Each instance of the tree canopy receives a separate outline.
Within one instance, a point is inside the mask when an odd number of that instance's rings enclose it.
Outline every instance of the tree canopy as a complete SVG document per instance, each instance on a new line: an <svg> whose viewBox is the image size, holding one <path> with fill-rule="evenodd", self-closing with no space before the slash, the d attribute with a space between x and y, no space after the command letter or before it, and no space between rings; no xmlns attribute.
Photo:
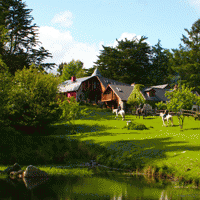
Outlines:
<svg viewBox="0 0 200 200"><path fill-rule="evenodd" d="M42 62L47 58L52 56L45 48L40 45L38 38L38 27L33 22L34 18L31 15L32 10L27 8L26 4L20 0L0 0L0 11L4 11L0 13L0 37L1 35L0 44L0 53L4 62L8 67L10 72L13 74L19 69L23 69L24 66L29 67L33 62L37 66L41 65L43 68L51 68L55 64L47 63Z"/></svg>
<svg viewBox="0 0 200 200"><path fill-rule="evenodd" d="M65 81L71 79L72 76L76 76L78 78L82 77L84 73L83 68L83 63L79 60L75 61L74 59L68 63L64 63L63 66L62 74L61 79L63 81Z"/></svg>
<svg viewBox="0 0 200 200"><path fill-rule="evenodd" d="M140 103L144 104L145 102L145 100L141 92L141 91L144 87L144 85L138 84L137 83L134 87L134 88L128 99L127 103L133 106L136 106L137 104L137 107Z"/></svg>
<svg viewBox="0 0 200 200"><path fill-rule="evenodd" d="M131 40L127 40L127 39L119 41L117 39L117 47L107 47L103 46L103 49L98 57L98 59L95 63L95 65L100 71L103 76L109 78L122 82L130 84L134 83L147 85L150 86L150 85L165 84L168 80L169 73L168 68L169 59L171 55L170 51L166 49L162 48L160 39L154 47L151 47L146 40L148 38L143 36L139 40L136 36Z"/></svg>
<svg viewBox="0 0 200 200"><path fill-rule="evenodd" d="M172 68L178 78L178 82L181 84L185 83L186 85L186 82L189 87L194 87L199 93L200 91L200 50L199 52L200 46L200 19L199 19L192 25L191 30L185 29L186 33L187 31L188 37L184 35L183 35L181 40L185 46L181 45L180 44L179 49L173 49L172 66Z"/></svg>
<svg viewBox="0 0 200 200"><path fill-rule="evenodd" d="M169 75L171 71L170 70L170 58L172 57L172 53L167 49L162 48L161 42L160 39L156 45L152 47L151 56L151 68L149 71L150 75L150 79L149 81L150 85L161 85L170 82Z"/></svg>

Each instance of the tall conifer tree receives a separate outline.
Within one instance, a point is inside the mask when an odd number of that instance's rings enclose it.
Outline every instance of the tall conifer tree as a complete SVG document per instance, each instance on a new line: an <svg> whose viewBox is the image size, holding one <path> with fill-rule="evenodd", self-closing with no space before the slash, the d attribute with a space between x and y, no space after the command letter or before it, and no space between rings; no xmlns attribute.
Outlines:
<svg viewBox="0 0 200 200"><path fill-rule="evenodd" d="M26 4L20 0L0 0L0 10L4 11L0 16L0 26L1 34L4 34L5 38L4 43L1 42L1 47L0 45L1 50L2 58L7 65L11 73L14 74L16 70L21 69L25 66L29 67L33 62L37 66L41 65L44 69L45 67L50 68L55 64L43 64L43 62L47 57L51 57L50 53L42 47L40 45L38 38L38 27L33 23L33 19L34 19L31 15L32 10L27 8Z"/></svg>

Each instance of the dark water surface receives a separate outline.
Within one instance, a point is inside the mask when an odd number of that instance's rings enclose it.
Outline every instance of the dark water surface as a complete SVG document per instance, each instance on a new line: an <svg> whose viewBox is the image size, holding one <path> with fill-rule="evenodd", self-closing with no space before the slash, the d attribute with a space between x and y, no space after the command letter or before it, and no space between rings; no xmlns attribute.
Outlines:
<svg viewBox="0 0 200 200"><path fill-rule="evenodd" d="M170 183L165 180L161 181L153 179L148 179L143 176L131 176L125 175L121 173L111 172L107 172L107 173L95 175L89 178L83 177L65 177L61 178L57 177L46 179L42 178L36 179L28 179L20 180L15 179L13 180L9 178L0 179L0 199L15 200L13 199L20 200L80 200L126 200L164 200L173 199L181 200L200 199L200 189L182 188L175 187L175 183Z"/></svg>

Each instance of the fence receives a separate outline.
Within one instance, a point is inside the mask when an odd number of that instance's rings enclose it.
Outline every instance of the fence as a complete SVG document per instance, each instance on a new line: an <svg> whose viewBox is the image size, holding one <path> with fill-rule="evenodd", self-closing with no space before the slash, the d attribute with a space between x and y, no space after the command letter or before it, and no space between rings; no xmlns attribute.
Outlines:
<svg viewBox="0 0 200 200"><path fill-rule="evenodd" d="M176 112L178 113L173 112L169 112L169 114L174 115L179 114L177 115L182 114L183 114L183 115L188 117L191 116L195 118L196 121L196 119L200 120L200 112L197 111L187 110L182 109L182 112ZM157 116L158 114L159 116L160 112L164 112L166 110L157 110L156 113Z"/></svg>
<svg viewBox="0 0 200 200"><path fill-rule="evenodd" d="M177 115L182 114L185 116L189 116L187 117L191 116L195 118L196 121L196 119L200 120L200 112L198 111L186 110L182 109L182 112L176 112L178 113L173 112L169 112L169 114L173 116L179 114ZM147 115L155 116L159 116L162 111L164 113L165 110L159 110L153 109L151 110L147 109L146 111ZM136 115L134 111L133 113L133 110L129 109L128 108L127 113L133 114L131 115Z"/></svg>

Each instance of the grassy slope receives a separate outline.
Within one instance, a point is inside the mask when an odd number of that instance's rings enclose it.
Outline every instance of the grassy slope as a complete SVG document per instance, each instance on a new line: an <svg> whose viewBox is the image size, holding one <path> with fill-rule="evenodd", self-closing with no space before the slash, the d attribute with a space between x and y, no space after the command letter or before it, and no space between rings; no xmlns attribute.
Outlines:
<svg viewBox="0 0 200 200"><path fill-rule="evenodd" d="M87 118L83 118L74 122L74 128L78 134L70 135L70 127L68 123L59 123L55 124L40 136L38 138L26 137L4 137L0 142L1 146L1 162L5 160L6 165L17 162L21 165L28 165L32 164L37 166L45 164L51 166L57 163L67 164L72 158L76 160L82 158L86 161L96 158L99 163L117 168L128 168L132 170L141 170L145 171L149 166L153 167L157 170L183 177L188 180L200 180L199 169L199 157L200 143L199 139L200 121L196 121L191 117L185 117L184 130L180 131L177 117L174 117L174 127L163 127L161 117L149 117L143 120L131 115L126 115L126 120L115 120L113 115L108 111L90 107L92 111ZM125 127L128 120L139 123L143 123L148 127L153 127L146 130L129 130ZM57 168L49 170L57 174ZM75 141L77 140L82 141L82 144ZM2 171L7 167L2 166ZM66 137L72 139L66 141ZM38 159L33 160L33 157Z"/></svg>
<svg viewBox="0 0 200 200"><path fill-rule="evenodd" d="M78 134L69 137L83 141L88 141L105 147L113 154L107 158L107 160L100 159L100 161L111 166L123 167L134 169L138 168L143 170L149 166L155 167L160 170L165 170L170 173L174 173L178 176L183 176L187 179L200 179L199 170L199 158L200 142L199 138L200 122L195 120L191 117L185 117L184 128L183 132L179 129L177 117L174 117L174 127L163 127L161 117L149 117L143 120L142 118L139 119L131 115L126 115L126 121L118 120L114 120L114 116L109 113L101 111L93 110L89 118L75 121L76 129ZM154 127L147 130L127 130L125 127L128 120L144 124L148 127Z"/></svg>

